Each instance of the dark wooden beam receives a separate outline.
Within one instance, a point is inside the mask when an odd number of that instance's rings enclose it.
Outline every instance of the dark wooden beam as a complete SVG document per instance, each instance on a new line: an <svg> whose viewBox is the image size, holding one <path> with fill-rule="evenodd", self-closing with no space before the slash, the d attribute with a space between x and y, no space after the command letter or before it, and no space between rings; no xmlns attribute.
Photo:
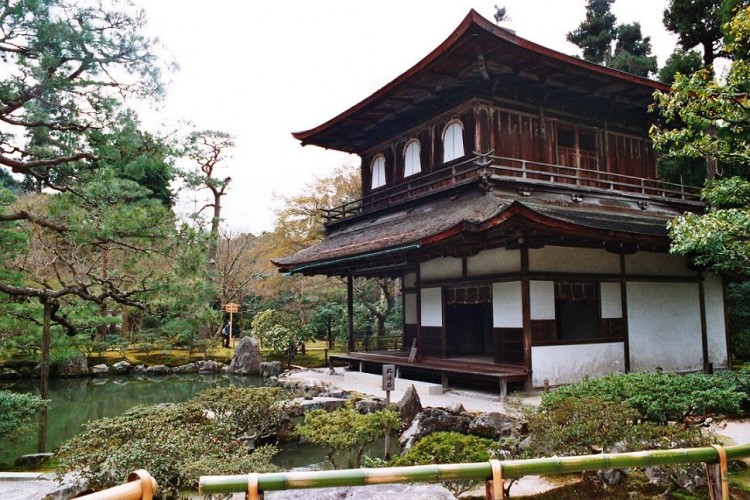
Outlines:
<svg viewBox="0 0 750 500"><path fill-rule="evenodd" d="M348 343L347 348L349 352L354 352L356 348L354 340L354 323L353 300L353 278L350 274L347 278L347 303L348 325Z"/></svg>

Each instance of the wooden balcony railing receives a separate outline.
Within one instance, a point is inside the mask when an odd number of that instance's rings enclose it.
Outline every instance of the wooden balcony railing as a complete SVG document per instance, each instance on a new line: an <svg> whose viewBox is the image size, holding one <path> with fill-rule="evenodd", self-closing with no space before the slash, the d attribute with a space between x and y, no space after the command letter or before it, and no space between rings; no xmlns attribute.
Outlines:
<svg viewBox="0 0 750 500"><path fill-rule="evenodd" d="M388 188L378 190L362 198L331 209L322 210L327 224L412 200L469 183L483 177L492 182L514 182L523 185L538 185L584 191L593 191L678 202L698 202L700 198L700 188L653 179L644 178L597 170L536 162L521 159L495 156L490 154L476 154L470 158Z"/></svg>

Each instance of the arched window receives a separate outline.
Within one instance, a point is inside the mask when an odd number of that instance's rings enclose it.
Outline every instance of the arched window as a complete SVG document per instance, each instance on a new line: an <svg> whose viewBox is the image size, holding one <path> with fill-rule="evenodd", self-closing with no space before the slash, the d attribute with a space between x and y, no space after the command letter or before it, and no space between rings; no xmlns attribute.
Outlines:
<svg viewBox="0 0 750 500"><path fill-rule="evenodd" d="M377 154L373 159L371 163L371 189L375 189L382 186L386 185L385 164L385 157L381 154Z"/></svg>
<svg viewBox="0 0 750 500"><path fill-rule="evenodd" d="M444 148L443 161L447 162L464 156L463 131L462 124L456 120L448 125L444 131L443 138L443 146Z"/></svg>
<svg viewBox="0 0 750 500"><path fill-rule="evenodd" d="M404 154L405 158L404 177L408 177L417 174L421 172L420 145L418 140L412 139L407 143Z"/></svg>

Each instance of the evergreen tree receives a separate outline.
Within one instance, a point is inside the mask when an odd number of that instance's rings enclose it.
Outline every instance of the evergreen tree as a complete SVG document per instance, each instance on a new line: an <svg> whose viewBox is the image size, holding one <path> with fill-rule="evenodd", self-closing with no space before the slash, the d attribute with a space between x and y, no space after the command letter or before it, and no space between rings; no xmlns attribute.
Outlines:
<svg viewBox="0 0 750 500"><path fill-rule="evenodd" d="M658 73L658 80L668 84L673 84L676 74L691 75L702 67L702 59L700 54L694 50L686 50L678 47L670 56Z"/></svg>
<svg viewBox="0 0 750 500"><path fill-rule="evenodd" d="M611 47L617 36L615 27L616 23L616 16L611 12L610 7L616 0L587 0L586 17L576 30L568 33L566 39L583 49L583 57L588 61L608 65L611 59Z"/></svg>
<svg viewBox="0 0 750 500"><path fill-rule="evenodd" d="M657 66L656 56L651 55L651 46L650 37L643 37L640 24L636 23L621 25L617 28L617 38L613 57L610 66L615 69L641 76L646 76L657 72Z"/></svg>
<svg viewBox="0 0 750 500"><path fill-rule="evenodd" d="M722 5L726 0L670 0L667 8L664 12L663 21L666 28L670 31L678 35L678 42L684 51L700 46L703 52L703 65L708 68L713 66L714 59L723 53L723 35L722 31L723 15Z"/></svg>
<svg viewBox="0 0 750 500"><path fill-rule="evenodd" d="M609 9L615 0L588 0L586 10L586 18L575 31L569 32L566 36L567 40L579 46L582 50L584 59L619 70L646 77L655 72L657 68L656 57L651 54L651 46L650 37L643 37L639 23L628 24L617 26L616 17Z"/></svg>

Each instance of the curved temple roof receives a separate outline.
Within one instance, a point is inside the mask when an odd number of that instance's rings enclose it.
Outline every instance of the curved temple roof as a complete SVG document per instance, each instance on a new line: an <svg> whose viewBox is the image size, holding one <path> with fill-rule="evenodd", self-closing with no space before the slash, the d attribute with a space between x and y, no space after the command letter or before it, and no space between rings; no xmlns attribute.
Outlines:
<svg viewBox="0 0 750 500"><path fill-rule="evenodd" d="M668 85L608 68L552 50L520 37L508 30L497 26L472 9L454 32L440 45L415 65L388 84L365 99L332 119L312 129L292 134L305 145L311 144L352 153L359 153L391 134L395 126L407 127L419 123L427 112L435 112L432 103L471 96L489 96L515 85L521 85L526 89L548 96L553 95L577 96L593 106L614 102L621 108L631 107L643 111L652 101L654 90L669 91Z"/></svg>

